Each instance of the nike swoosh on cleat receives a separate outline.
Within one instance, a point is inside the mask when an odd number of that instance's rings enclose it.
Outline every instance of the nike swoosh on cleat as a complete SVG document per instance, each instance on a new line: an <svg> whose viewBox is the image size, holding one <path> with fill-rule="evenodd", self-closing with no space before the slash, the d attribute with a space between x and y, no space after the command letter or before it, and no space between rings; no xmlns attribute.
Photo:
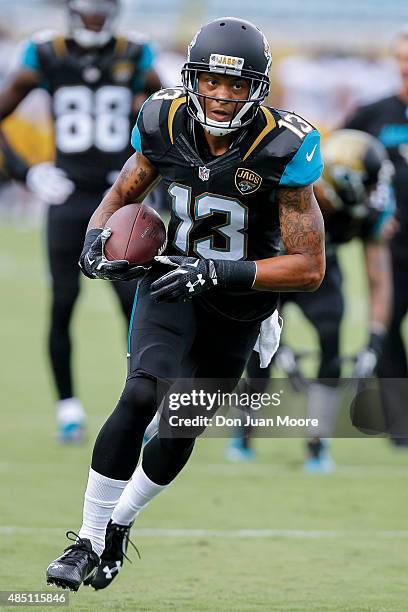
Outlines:
<svg viewBox="0 0 408 612"><path fill-rule="evenodd" d="M309 163L312 159L314 155L315 151L317 147L317 145L316 144L310 153L306 153L306 158Z"/></svg>
<svg viewBox="0 0 408 612"><path fill-rule="evenodd" d="M95 259L93 260L90 259L89 255L87 255L88 262L91 266L95 261Z"/></svg>

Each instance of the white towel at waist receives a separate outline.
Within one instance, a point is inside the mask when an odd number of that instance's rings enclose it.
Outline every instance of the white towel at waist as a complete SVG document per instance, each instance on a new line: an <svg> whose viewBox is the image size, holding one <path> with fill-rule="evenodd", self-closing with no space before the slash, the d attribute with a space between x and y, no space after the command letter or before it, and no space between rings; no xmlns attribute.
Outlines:
<svg viewBox="0 0 408 612"><path fill-rule="evenodd" d="M283 324L283 320L280 316L278 310L276 309L273 314L262 322L259 335L254 347L254 350L258 352L260 357L260 368L266 368L270 363L272 358L279 346L280 338Z"/></svg>

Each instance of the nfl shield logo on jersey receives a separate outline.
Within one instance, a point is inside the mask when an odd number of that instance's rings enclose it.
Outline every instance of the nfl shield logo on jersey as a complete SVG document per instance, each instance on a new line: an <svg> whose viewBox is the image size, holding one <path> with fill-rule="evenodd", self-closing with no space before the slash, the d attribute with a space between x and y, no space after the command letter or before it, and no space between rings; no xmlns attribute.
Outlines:
<svg viewBox="0 0 408 612"><path fill-rule="evenodd" d="M209 179L210 173L210 169L206 168L208 167L202 166L204 167L199 167L199 178L203 181L208 181Z"/></svg>

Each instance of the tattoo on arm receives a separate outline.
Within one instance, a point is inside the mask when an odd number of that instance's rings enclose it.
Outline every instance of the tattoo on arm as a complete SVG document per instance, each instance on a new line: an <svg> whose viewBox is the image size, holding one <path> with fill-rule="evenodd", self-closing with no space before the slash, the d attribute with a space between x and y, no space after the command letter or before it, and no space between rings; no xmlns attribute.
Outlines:
<svg viewBox="0 0 408 612"><path fill-rule="evenodd" d="M123 167L115 183L105 196L91 218L88 229L96 227L103 228L110 217L120 208L124 205L134 202L141 202L147 194L157 183L160 177L156 168L140 153L134 153L127 161Z"/></svg>
<svg viewBox="0 0 408 612"><path fill-rule="evenodd" d="M324 225L322 215L320 209L314 196L312 186L298 188L281 188L278 193L279 213L282 239L288 254L292 254L296 253L315 256L324 253Z"/></svg>
<svg viewBox="0 0 408 612"><path fill-rule="evenodd" d="M125 204L133 201L144 193L156 179L158 174L156 169L139 153L135 153L125 164L117 180L117 186L124 200Z"/></svg>

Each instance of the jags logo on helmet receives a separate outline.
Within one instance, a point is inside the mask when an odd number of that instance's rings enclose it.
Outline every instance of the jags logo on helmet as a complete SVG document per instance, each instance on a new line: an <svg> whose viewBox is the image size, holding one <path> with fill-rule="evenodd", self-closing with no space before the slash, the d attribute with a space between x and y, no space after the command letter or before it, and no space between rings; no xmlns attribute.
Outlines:
<svg viewBox="0 0 408 612"><path fill-rule="evenodd" d="M243 168L238 168L235 175L235 184L237 188L242 195L246 195L254 192L258 190L261 185L262 181L262 177L253 171Z"/></svg>

